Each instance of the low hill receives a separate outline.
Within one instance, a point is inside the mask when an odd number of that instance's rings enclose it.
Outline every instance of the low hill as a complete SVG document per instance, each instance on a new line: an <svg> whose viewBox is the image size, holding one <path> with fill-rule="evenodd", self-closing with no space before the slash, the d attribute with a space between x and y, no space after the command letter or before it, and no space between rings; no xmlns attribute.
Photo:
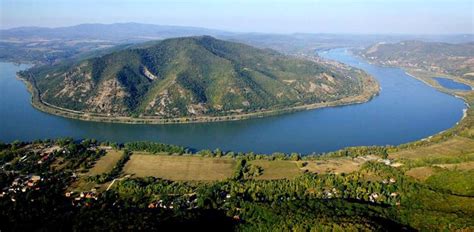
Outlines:
<svg viewBox="0 0 474 232"><path fill-rule="evenodd" d="M376 85L375 81L362 72L345 66L324 64L286 56L272 50L258 49L247 45L219 40L208 36L168 39L141 48L120 50L100 57L74 62L62 63L57 65L36 67L20 74L28 79L33 80L42 102L54 106L79 112L118 116L173 118L180 117L225 115L286 108L300 105L324 102L330 102L353 96L358 96L364 92L367 84Z"/></svg>
<svg viewBox="0 0 474 232"><path fill-rule="evenodd" d="M364 57L375 62L385 65L399 66L409 68L416 68L438 73L444 73L466 78L474 79L474 43L469 43L455 44L431 42L413 41L406 41L392 44L384 43L378 43L363 50L359 53Z"/></svg>

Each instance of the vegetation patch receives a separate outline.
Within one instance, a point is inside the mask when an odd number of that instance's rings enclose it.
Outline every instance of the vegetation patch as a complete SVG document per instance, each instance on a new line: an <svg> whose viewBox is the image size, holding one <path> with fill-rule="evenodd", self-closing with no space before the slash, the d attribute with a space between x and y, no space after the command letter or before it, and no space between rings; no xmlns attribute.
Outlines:
<svg viewBox="0 0 474 232"><path fill-rule="evenodd" d="M432 175L426 179L426 183L433 188L448 192L448 193L465 196L469 196L474 197L474 170L465 171L457 170L442 170Z"/></svg>
<svg viewBox="0 0 474 232"><path fill-rule="evenodd" d="M187 151L184 147L173 145L159 143L153 142L146 142L142 141L140 142L133 142L125 143L124 146L127 149L131 151L143 151L148 152L154 154L161 153L174 154L178 154L180 155Z"/></svg>

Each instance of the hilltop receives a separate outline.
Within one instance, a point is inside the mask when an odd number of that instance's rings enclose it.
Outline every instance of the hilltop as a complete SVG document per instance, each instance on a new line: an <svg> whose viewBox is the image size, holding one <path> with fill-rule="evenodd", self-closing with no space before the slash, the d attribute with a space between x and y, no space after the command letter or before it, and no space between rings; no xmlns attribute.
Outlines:
<svg viewBox="0 0 474 232"><path fill-rule="evenodd" d="M284 109L318 103L329 103L343 100L342 103L360 102L360 96L365 95L365 101L378 91L378 83L361 71L341 65L318 62L287 56L272 50L255 48L244 44L224 41L207 36L167 39L140 48L126 49L90 59L37 67L19 74L31 83L40 103L58 111L90 116L106 116L165 119L183 117L210 116L222 116Z"/></svg>

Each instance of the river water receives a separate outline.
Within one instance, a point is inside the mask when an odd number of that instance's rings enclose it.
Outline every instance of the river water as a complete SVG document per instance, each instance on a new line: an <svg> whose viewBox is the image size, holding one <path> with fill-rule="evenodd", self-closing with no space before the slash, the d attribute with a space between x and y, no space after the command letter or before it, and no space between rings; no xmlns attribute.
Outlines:
<svg viewBox="0 0 474 232"><path fill-rule="evenodd" d="M468 85L458 82L455 81L451 79L439 77L435 77L434 79L442 86L445 88L447 88L452 90L469 91L473 89Z"/></svg>
<svg viewBox="0 0 474 232"><path fill-rule="evenodd" d="M336 49L320 53L325 58L336 60L362 69L375 77L380 83L382 90L379 96L366 103L354 105L311 110L276 116L241 121L169 125L135 125L89 122L69 119L47 114L34 109L30 103L30 95L22 82L15 77L15 73L28 66L18 66L12 63L0 63L0 141L9 142L16 140L29 140L60 137L87 138L120 142L147 140L180 145L196 149L216 149L239 151L253 151L259 153L286 152L297 152L305 154L332 151L348 146L367 145L395 145L424 138L454 126L461 118L466 107L463 101L450 95L442 93L407 75L399 68L384 67L373 65L355 57L344 49Z"/></svg>

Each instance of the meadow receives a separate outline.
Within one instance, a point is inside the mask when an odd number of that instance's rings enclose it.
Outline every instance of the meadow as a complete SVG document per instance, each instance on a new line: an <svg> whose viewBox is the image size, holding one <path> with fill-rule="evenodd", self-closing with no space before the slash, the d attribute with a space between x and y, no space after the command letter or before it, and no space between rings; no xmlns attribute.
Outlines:
<svg viewBox="0 0 474 232"><path fill-rule="evenodd" d="M177 156L153 155L150 153L139 152L132 155L130 159L124 167L123 171L125 174L129 174L135 177L145 177L150 176L172 180L189 181L193 180L200 181L211 181L222 180L231 177L235 164L234 160L226 158L210 158L191 156Z"/></svg>

